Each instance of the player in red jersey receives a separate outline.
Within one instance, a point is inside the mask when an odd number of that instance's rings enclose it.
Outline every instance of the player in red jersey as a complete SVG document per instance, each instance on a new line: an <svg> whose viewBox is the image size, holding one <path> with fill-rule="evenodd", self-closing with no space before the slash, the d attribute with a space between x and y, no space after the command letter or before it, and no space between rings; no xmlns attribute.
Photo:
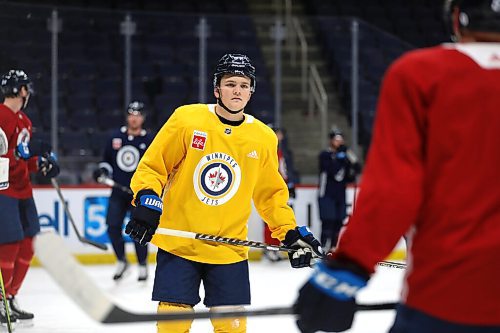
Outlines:
<svg viewBox="0 0 500 333"><path fill-rule="evenodd" d="M299 315L298 324L303 332L341 332L351 327L355 310L356 291L365 286L377 263L389 254L403 235L407 235L409 248L404 286L391 333L439 332L444 333L487 333L500 332L500 265L497 260L500 249L500 178L497 173L500 162L499 139L500 123L500 0L452 0L445 4L457 43L413 51L404 55L389 68L382 84L372 142L366 165L356 209L335 251L317 267L311 278L301 289L296 306Z"/></svg>
<svg viewBox="0 0 500 333"><path fill-rule="evenodd" d="M33 238L40 230L37 211L34 203L29 173L37 171L48 177L55 177L59 172L59 167L48 145L36 140L30 140L32 133L32 123L22 110L26 107L30 96L33 91L31 79L21 70L11 70L0 78L0 88L5 100L0 106L0 127L4 131L8 147L5 157L9 159L9 187L0 192L0 209L2 213L0 217L0 265L11 312L11 321L34 319L34 315L20 309L15 297L17 294L27 272L33 255ZM0 322L5 323L7 318L3 306L0 310Z"/></svg>

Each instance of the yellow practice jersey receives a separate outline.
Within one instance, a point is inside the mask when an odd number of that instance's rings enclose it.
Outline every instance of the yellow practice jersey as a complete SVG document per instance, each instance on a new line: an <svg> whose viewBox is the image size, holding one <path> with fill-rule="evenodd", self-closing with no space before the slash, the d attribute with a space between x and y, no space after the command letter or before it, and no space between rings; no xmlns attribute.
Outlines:
<svg viewBox="0 0 500 333"><path fill-rule="evenodd" d="M144 189L151 189L159 195L163 194L163 213L160 220L160 227L240 239L247 239L247 224L251 211L251 202L252 198L260 215L268 224L274 238L283 239L287 231L296 227L296 223L293 211L287 204L288 196L287 186L278 171L277 138L274 132L267 126L252 116L245 114L245 121L236 127L222 123L215 113L215 105L194 104L179 107L164 125L142 158L132 179L131 186L134 193ZM223 244L156 234L151 242L166 251L187 259L203 263L222 264L234 263L248 258L248 248Z"/></svg>

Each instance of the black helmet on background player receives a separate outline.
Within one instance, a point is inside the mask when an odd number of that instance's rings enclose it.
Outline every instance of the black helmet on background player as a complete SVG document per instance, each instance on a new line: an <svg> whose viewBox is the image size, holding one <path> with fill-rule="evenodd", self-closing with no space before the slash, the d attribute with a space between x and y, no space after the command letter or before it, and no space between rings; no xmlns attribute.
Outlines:
<svg viewBox="0 0 500 333"><path fill-rule="evenodd" d="M138 101L134 101L130 103L129 104L127 108L127 114L130 115L140 115L145 116L144 107L144 103Z"/></svg>
<svg viewBox="0 0 500 333"><path fill-rule="evenodd" d="M6 97L14 97L18 96L18 95L24 85L30 94L34 93L32 81L23 70L10 70L0 78L0 87L2 94Z"/></svg>
<svg viewBox="0 0 500 333"><path fill-rule="evenodd" d="M214 78L213 83L215 89L219 86L222 76L226 74L231 74L242 75L247 77L251 79L251 84L250 88L252 93L256 92L255 91L256 84L255 67L251 63L250 59L246 55L240 54L225 54L219 61L216 67L214 74Z"/></svg>
<svg viewBox="0 0 500 333"><path fill-rule="evenodd" d="M22 87L25 87L28 92L28 96L23 97L23 101L22 110L26 107L29 99L29 95L34 94L33 84L31 80L28 76L23 70L16 69L14 70L10 70L0 78L0 90L3 96L10 98L17 97L21 91Z"/></svg>
<svg viewBox="0 0 500 333"><path fill-rule="evenodd" d="M454 27L453 16L456 10L458 11L458 28L474 31L489 32L500 32L500 0L446 0L444 7L444 18L449 30L452 35L452 39L456 39L454 32Z"/></svg>
<svg viewBox="0 0 500 333"><path fill-rule="evenodd" d="M330 130L329 134L329 138L332 139L338 136L342 137L343 140L344 136L342 132L338 129L333 129L331 130Z"/></svg>

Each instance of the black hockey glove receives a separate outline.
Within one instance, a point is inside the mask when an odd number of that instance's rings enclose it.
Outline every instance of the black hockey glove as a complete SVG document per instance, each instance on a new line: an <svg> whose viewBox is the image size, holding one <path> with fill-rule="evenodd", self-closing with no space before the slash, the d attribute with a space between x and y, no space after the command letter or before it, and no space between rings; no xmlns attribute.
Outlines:
<svg viewBox="0 0 500 333"><path fill-rule="evenodd" d="M58 164L56 156L53 152L49 154L46 153L38 157L38 172L42 174L45 177L49 178L53 178L57 176L60 172L60 168Z"/></svg>
<svg viewBox="0 0 500 333"><path fill-rule="evenodd" d="M138 192L135 201L136 208L132 212L131 220L127 223L125 231L135 241L144 246L151 240L159 224L160 217L162 213L163 203L161 198L153 191L148 189L149 190L142 190Z"/></svg>
<svg viewBox="0 0 500 333"><path fill-rule="evenodd" d="M302 226L288 231L283 242L285 246L293 249L297 249L297 251L288 253L289 259L292 267L295 268L309 267L314 254L315 257L322 257L323 253L320 242L316 239L307 227Z"/></svg>
<svg viewBox="0 0 500 333"><path fill-rule="evenodd" d="M293 183L289 183L291 184L288 184L288 188L289 196L290 199L295 199L296 197L295 185Z"/></svg>
<svg viewBox="0 0 500 333"><path fill-rule="evenodd" d="M336 159L344 161L347 157L347 147L344 145L342 145L337 148L336 153L335 155Z"/></svg>
<svg viewBox="0 0 500 333"><path fill-rule="evenodd" d="M295 311L298 316L297 324L301 332L314 332L318 331L333 332L342 332L351 328L357 305L356 306L355 296L358 291L366 285L369 279L369 274L363 269L353 262L343 262L333 259L325 259L324 261L316 265L314 272L306 284L300 289L298 299L294 306Z"/></svg>
<svg viewBox="0 0 500 333"><path fill-rule="evenodd" d="M101 181L100 182L101 177L107 177L109 176L109 172L108 169L104 168L99 168L93 171L93 177L96 182L100 183Z"/></svg>

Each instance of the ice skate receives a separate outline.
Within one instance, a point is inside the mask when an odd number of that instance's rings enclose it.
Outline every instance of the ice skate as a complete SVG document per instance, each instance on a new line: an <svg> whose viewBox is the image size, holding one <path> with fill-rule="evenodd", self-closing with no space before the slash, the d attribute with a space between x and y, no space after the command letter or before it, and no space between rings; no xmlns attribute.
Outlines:
<svg viewBox="0 0 500 333"><path fill-rule="evenodd" d="M1 298L0 301L0 331L7 331L8 324L7 313L4 302ZM16 314L12 313L12 310L9 303L9 316L12 329L14 329L18 321L17 316Z"/></svg>
<svg viewBox="0 0 500 333"><path fill-rule="evenodd" d="M119 280L123 278L126 274L128 271L129 266L128 262L124 261L118 261L117 269L113 277L113 280Z"/></svg>
<svg viewBox="0 0 500 333"><path fill-rule="evenodd" d="M148 278L148 268L146 264L142 265L143 264L139 264L139 270L138 281L146 281Z"/></svg>
<svg viewBox="0 0 500 333"><path fill-rule="evenodd" d="M273 262L277 262L280 261L284 259L280 254L278 251L270 251L266 250L264 251L264 255L269 261Z"/></svg>
<svg viewBox="0 0 500 333"><path fill-rule="evenodd" d="M8 298L9 308L11 315L15 315L17 319L17 322L18 326L28 327L33 325L34 314L21 309L17 300L13 295L12 297Z"/></svg>

